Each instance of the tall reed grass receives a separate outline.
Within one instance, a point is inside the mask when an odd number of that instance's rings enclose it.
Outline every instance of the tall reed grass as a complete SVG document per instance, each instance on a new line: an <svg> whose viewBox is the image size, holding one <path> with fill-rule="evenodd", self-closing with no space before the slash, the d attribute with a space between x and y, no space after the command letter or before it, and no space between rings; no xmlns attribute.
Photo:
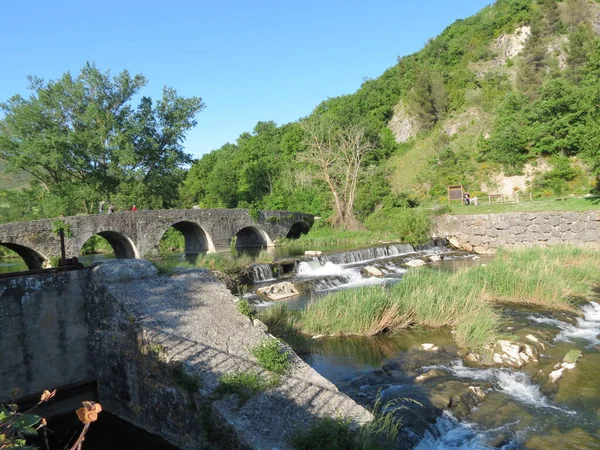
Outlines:
<svg viewBox="0 0 600 450"><path fill-rule="evenodd" d="M600 284L600 252L569 247L553 247L500 251L495 259L486 266L471 267L452 273L423 268L410 270L401 281L389 288L377 286L336 292L314 301L303 311L290 311L282 307L270 309L262 318L274 334L291 335L295 333L312 334L352 334L372 336L387 331L393 331L416 325L427 327L451 327L454 331L454 338L461 347L479 347L498 339L501 319L498 309L499 303L515 303L536 305L551 309L572 309L574 299L589 296Z"/></svg>

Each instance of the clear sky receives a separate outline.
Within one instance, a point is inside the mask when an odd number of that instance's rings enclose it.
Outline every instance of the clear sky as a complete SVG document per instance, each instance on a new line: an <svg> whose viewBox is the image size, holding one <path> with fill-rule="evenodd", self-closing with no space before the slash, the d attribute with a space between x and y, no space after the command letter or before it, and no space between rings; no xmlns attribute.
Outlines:
<svg viewBox="0 0 600 450"><path fill-rule="evenodd" d="M16 1L8 0L3 2L0 32L2 66L0 70L0 102L17 93L26 94L28 74L54 80L67 71L76 74L86 61L95 62L100 71L109 69L114 73L127 69L133 74L142 73L150 81L141 93L156 99L165 85L176 89L181 95L202 97L207 108L197 116L198 126L187 135L186 150L196 156L218 148L226 142L234 142L243 131L251 131L257 122L270 120L283 124L307 115L325 98L352 93L358 89L364 77L375 78L395 63L398 57L418 51L428 39L435 36L457 19L471 16L492 0L357 0L253 1L230 0L150 1L110 0L100 1L48 0Z"/></svg>

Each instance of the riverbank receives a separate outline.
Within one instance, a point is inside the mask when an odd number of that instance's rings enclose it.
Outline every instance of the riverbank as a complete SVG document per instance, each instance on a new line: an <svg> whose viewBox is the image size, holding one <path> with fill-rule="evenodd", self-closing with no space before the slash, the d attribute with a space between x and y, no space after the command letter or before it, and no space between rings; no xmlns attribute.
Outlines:
<svg viewBox="0 0 600 450"><path fill-rule="evenodd" d="M460 270L455 273L440 272L425 268L411 270L404 276L403 281L388 288L376 286L353 290L335 292L309 304L306 309L293 311L282 305L267 309L260 317L274 334L289 335L294 333L308 336L349 334L371 336L387 332L418 326L428 328L448 327L453 330L455 340L460 347L479 348L502 337L500 330L502 323L498 305L504 303L540 306L545 309L572 311L575 302L591 295L593 289L600 285L600 275L597 269L600 252L567 247L553 247L499 252L496 258L487 265Z"/></svg>

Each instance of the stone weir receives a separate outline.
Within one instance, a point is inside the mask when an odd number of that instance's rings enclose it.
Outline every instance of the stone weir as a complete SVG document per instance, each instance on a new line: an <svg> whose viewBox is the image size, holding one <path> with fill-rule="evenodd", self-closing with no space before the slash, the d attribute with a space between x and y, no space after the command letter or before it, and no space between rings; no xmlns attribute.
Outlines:
<svg viewBox="0 0 600 450"><path fill-rule="evenodd" d="M445 238L454 247L483 254L488 253L493 254L500 247L510 248L566 244L584 248L600 249L600 211L589 211L587 212L551 212L517 213L463 215L454 216L450 215L440 216L436 221L433 233L434 237Z"/></svg>
<svg viewBox="0 0 600 450"><path fill-rule="evenodd" d="M75 272L0 280L0 403L11 400L16 391L21 399L38 393L42 390L93 382L96 398L106 410L137 426L160 436L181 449L216 448L289 449L292 436L321 417L342 417L357 423L364 423L372 419L372 415L344 394L305 363L290 350L291 370L281 377L279 384L242 402L236 394L227 394L219 389L221 377L226 374L253 372L266 375L250 350L272 337L260 321L249 319L238 312L232 294L209 272L201 269L185 270L170 276L158 276L155 266L144 260L123 260L100 264L90 269Z"/></svg>

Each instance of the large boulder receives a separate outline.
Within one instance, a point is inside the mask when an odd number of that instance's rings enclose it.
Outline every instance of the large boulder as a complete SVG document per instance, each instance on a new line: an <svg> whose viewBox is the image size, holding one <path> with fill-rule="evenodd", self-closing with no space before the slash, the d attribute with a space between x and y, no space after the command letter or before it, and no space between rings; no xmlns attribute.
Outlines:
<svg viewBox="0 0 600 450"><path fill-rule="evenodd" d="M478 405L486 396L484 389L481 386L471 385L457 381L449 381L436 386L429 394L429 400L435 407L441 410L450 410L458 419L466 416L470 413L471 409Z"/></svg>
<svg viewBox="0 0 600 450"><path fill-rule="evenodd" d="M95 278L101 282L111 284L130 281L137 279L153 277L158 276L158 270L153 264L146 260L140 259L117 259L98 262L94 264L92 271Z"/></svg>
<svg viewBox="0 0 600 450"><path fill-rule="evenodd" d="M265 287L257 290L257 294L267 297L272 300L279 300L297 295L300 293L292 283L288 282L282 282Z"/></svg>

